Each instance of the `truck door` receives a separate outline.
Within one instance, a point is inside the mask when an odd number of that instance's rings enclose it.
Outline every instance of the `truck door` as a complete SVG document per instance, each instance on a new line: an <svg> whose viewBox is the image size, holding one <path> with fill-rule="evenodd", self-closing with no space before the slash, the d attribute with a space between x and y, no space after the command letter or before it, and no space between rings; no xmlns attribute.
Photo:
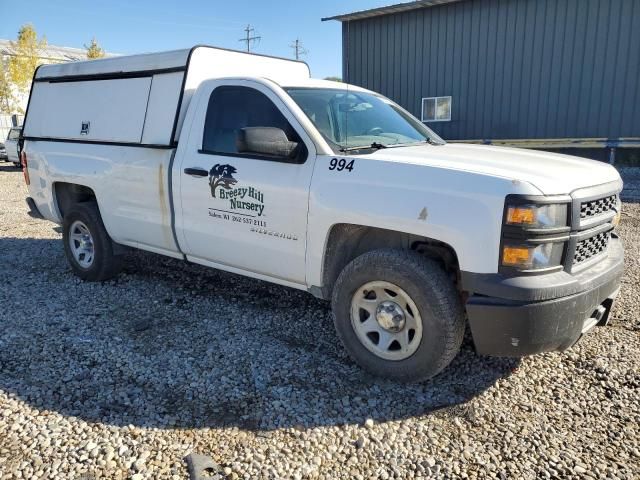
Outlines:
<svg viewBox="0 0 640 480"><path fill-rule="evenodd" d="M315 146L278 95L260 82L238 80L236 84L213 82L204 87L192 101L197 102L186 148L179 150L180 164L173 172L180 177L177 219L178 233L182 249L190 261L276 278L288 283L304 285L306 240L309 187L315 159ZM266 127L283 131L288 141L298 143L289 156L250 151L243 139L251 127ZM271 134L276 130L259 130Z"/></svg>

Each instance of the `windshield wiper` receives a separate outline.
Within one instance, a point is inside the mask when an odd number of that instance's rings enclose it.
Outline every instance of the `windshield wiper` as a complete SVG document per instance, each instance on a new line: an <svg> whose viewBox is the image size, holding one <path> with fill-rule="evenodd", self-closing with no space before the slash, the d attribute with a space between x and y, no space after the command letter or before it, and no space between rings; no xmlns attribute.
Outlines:
<svg viewBox="0 0 640 480"><path fill-rule="evenodd" d="M390 144L386 145L387 148L406 147L409 146L414 146L422 144L427 143L431 145L442 145L442 143L436 142L431 139L431 138L428 137L424 140L413 142L402 143Z"/></svg>
<svg viewBox="0 0 640 480"><path fill-rule="evenodd" d="M359 150L366 149L373 149L377 150L387 148L387 145L377 142L373 142L368 146L364 145L364 146L343 147L338 150L341 152L346 152Z"/></svg>

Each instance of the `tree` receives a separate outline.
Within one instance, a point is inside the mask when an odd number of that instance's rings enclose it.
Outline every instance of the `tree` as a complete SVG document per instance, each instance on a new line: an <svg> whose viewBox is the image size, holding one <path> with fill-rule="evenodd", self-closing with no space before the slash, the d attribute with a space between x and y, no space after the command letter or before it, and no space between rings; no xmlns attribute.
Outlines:
<svg viewBox="0 0 640 480"><path fill-rule="evenodd" d="M8 63L9 78L19 91L26 92L30 86L35 70L39 64L43 63L41 59L40 50L47 46L46 38L42 37L39 41L37 35L35 28L30 24L25 24L19 29L17 40L10 42L13 53Z"/></svg>
<svg viewBox="0 0 640 480"><path fill-rule="evenodd" d="M324 80L339 82L342 82L342 78L333 76L328 76L330 77L325 77Z"/></svg>
<svg viewBox="0 0 640 480"><path fill-rule="evenodd" d="M89 46L85 44L84 46L87 52L87 59L94 59L103 58L105 55L105 51L99 45L95 37L93 37Z"/></svg>
<svg viewBox="0 0 640 480"><path fill-rule="evenodd" d="M13 92L11 86L8 69L6 63L0 55L0 113L4 113L8 114L13 113L16 109L16 100Z"/></svg>

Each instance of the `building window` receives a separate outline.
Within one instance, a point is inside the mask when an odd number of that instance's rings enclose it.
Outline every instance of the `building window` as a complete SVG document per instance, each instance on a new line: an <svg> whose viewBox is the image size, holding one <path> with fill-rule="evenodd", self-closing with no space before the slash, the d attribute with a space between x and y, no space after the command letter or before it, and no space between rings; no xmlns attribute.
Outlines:
<svg viewBox="0 0 640 480"><path fill-rule="evenodd" d="M452 96L444 96L442 97L430 97L422 99L422 122L436 122L451 121L451 110Z"/></svg>

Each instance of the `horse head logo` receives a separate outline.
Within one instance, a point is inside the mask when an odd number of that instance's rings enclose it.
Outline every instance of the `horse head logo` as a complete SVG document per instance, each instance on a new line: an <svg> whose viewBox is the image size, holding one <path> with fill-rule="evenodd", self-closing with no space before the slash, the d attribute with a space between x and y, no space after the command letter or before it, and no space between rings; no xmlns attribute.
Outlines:
<svg viewBox="0 0 640 480"><path fill-rule="evenodd" d="M209 183L212 197L216 198L216 190L218 187L229 190L238 182L232 175L237 172L236 168L227 164L223 165L221 164L216 164L211 169L209 173Z"/></svg>

